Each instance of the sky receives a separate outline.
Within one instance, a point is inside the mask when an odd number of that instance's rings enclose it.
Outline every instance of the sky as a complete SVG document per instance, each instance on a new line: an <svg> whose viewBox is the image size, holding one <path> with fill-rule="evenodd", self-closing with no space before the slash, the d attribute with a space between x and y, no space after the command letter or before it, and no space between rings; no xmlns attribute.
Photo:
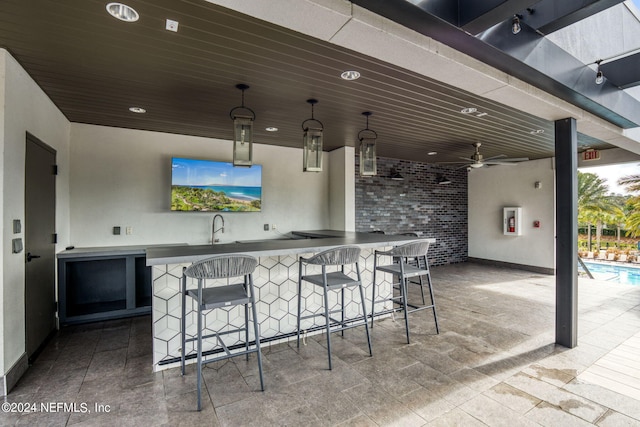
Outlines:
<svg viewBox="0 0 640 427"><path fill-rule="evenodd" d="M594 173L607 181L607 184L611 193L622 194L630 194L622 187L617 185L617 181L620 177L630 175L636 175L640 174L640 163L630 163L604 166L588 167L589 168L583 167L579 169L581 172L590 173ZM637 3L640 2L640 0L633 0Z"/></svg>
<svg viewBox="0 0 640 427"><path fill-rule="evenodd" d="M172 185L206 185L229 186L243 186L256 187L261 186L261 175L262 169L261 165L254 165L250 168L244 167L233 167L232 163L195 159L177 158L173 158L172 163Z"/></svg>

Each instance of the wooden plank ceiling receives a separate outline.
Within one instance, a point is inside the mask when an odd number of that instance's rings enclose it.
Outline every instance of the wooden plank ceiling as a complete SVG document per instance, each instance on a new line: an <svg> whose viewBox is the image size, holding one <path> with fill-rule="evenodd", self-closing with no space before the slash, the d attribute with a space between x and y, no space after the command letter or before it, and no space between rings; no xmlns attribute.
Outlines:
<svg viewBox="0 0 640 427"><path fill-rule="evenodd" d="M211 4L202 0L133 0L126 3L139 11L140 19L134 23L124 23L108 15L103 0L3 0L0 4L0 45L12 54L70 121L74 122L227 139L233 138L229 110L241 103L241 92L234 86L240 82L251 86L245 94L245 104L256 112L254 142L301 148L302 136L301 123L312 115L307 98L316 98L315 117L324 123L326 151L346 145L357 146L357 133L365 127L364 110L373 112L368 126L378 133L378 156L431 163L457 160L473 155L472 142L482 142L481 152L486 157L503 154L509 157L543 158L554 156L553 123L471 94L398 67ZM580 134L579 143L582 147L611 148L607 144ZM358 70L363 76L355 81L343 81L339 75L346 70ZM165 31L166 18L180 22L178 33ZM147 110L147 114L133 114L127 109L139 105ZM461 114L461 110L468 107L477 108L476 114ZM276 126L279 132L266 132L268 126Z"/></svg>

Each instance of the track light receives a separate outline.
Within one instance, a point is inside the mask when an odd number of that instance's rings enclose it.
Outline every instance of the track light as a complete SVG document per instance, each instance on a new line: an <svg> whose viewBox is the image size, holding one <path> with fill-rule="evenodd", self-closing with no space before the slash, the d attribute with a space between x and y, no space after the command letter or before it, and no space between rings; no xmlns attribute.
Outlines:
<svg viewBox="0 0 640 427"><path fill-rule="evenodd" d="M594 63L596 63L598 67L596 76L595 81L596 84L599 85L603 84L604 80L604 76L603 73L600 68L600 64L602 61L603 60L598 60Z"/></svg>
<svg viewBox="0 0 640 427"><path fill-rule="evenodd" d="M513 19L512 20L512 25L511 29L513 34L518 34L521 30L521 25L520 21L521 17L520 15L514 15Z"/></svg>

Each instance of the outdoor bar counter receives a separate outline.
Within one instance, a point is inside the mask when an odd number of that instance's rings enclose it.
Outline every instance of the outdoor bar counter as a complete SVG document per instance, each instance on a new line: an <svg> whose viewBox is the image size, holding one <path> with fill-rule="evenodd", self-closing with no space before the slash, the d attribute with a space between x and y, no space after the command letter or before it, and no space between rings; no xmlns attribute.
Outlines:
<svg viewBox="0 0 640 427"><path fill-rule="evenodd" d="M261 338L263 346L295 338L297 305L298 259L301 255L308 257L318 252L344 245L355 245L362 249L359 266L367 300L366 305L367 314L371 312L373 256L374 251L421 239L433 243L436 239L411 236L326 230L292 231L290 238L248 241L210 245L185 245L158 247L151 247L146 250L146 264L152 268L152 302L154 371L177 366L181 353L180 324L181 310L180 283L183 267L188 267L192 263L212 256L230 254L244 254L256 257L260 263L253 274ZM215 310L207 315L206 323L213 328L223 327L227 324L240 325L244 315L240 306L227 310ZM304 309L314 311L321 308L322 296L314 286L305 284L302 291ZM350 317L362 317L362 311L356 293L347 289L345 304ZM379 276L376 294L382 297L391 293L391 277ZM301 329L314 333L322 333L321 320L308 319L301 324ZM187 306L187 335L195 335L195 316L189 300ZM229 340L226 344L233 345L239 337L227 336ZM330 304L337 304L338 295L334 299ZM189 347L186 354L191 354L193 349ZM202 348L207 349L206 340ZM376 312L383 307L376 306Z"/></svg>

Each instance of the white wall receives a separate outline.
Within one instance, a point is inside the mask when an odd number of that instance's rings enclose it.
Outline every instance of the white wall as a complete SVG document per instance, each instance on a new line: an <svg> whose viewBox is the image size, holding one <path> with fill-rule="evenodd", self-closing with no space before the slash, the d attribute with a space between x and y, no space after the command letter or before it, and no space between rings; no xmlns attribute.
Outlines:
<svg viewBox="0 0 640 427"><path fill-rule="evenodd" d="M78 247L160 244L169 243L209 244L211 236L212 213L170 212L171 156L180 156L227 161L232 161L231 141L73 123L71 127L71 244ZM302 149L254 144L254 163L263 165L263 190L262 211L258 213L224 213L225 232L216 236L223 243L234 241L272 238L292 230L319 229L329 227L329 173L331 163L327 154L323 160L324 173L302 173ZM263 224L276 224L276 231L263 231ZM112 226L121 226L122 234L118 236L112 234ZM133 227L133 234L125 235L125 227Z"/></svg>
<svg viewBox="0 0 640 427"><path fill-rule="evenodd" d="M12 234L11 221L18 218L24 225L25 145L27 131L56 150L59 173L56 183L56 230L60 236L56 251L68 244L69 228L69 176L68 172L69 122L12 57L4 49L0 50L0 98L2 124L0 135L2 147L1 161L2 205L2 275L0 286L2 293L0 335L0 365L5 375L25 351L24 253L16 254L11 253L11 239L16 238L24 238L24 233Z"/></svg>
<svg viewBox="0 0 640 427"><path fill-rule="evenodd" d="M555 199L555 175L553 167L553 159L544 159L526 162L512 166L496 166L487 168L473 169L469 172L468 187L469 218L468 222L469 240L469 257L553 269L555 264L555 233L554 229ZM523 207L522 236L504 236L503 231L503 207ZM532 223L536 220L540 221L542 227L534 228ZM534 184L538 180L541 184L541 189L535 189Z"/></svg>

